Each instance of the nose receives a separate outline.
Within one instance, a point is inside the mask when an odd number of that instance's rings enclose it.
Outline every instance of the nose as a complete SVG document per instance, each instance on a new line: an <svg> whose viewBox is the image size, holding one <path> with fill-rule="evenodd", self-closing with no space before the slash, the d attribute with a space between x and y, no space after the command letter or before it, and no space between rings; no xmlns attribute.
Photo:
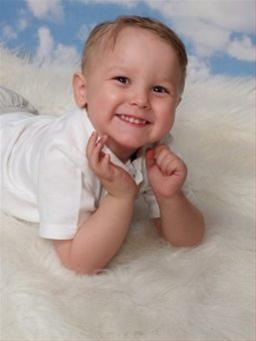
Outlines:
<svg viewBox="0 0 256 341"><path fill-rule="evenodd" d="M133 90L130 97L130 103L131 105L135 105L139 107L139 108L146 109L150 107L148 93L146 89L141 89L135 88L137 89L133 89Z"/></svg>

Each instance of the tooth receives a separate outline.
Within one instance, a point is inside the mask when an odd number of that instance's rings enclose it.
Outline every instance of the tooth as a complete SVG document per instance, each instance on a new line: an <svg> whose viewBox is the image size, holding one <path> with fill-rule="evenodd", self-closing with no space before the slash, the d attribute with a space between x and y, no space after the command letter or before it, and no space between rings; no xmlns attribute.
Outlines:
<svg viewBox="0 0 256 341"><path fill-rule="evenodd" d="M143 119L131 117L124 114L122 114L121 113L120 118L123 120L130 123L137 124L146 124L147 121Z"/></svg>

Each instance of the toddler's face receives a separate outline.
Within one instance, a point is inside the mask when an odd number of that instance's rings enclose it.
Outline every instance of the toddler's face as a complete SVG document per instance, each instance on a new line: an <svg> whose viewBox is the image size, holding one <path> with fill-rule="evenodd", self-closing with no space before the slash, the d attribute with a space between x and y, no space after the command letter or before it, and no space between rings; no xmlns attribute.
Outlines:
<svg viewBox="0 0 256 341"><path fill-rule="evenodd" d="M86 78L86 99L88 114L96 130L101 134L107 134L109 138L107 144L120 159L125 160L141 146L159 141L173 126L175 115L175 111L180 99L180 88L181 72L177 57L172 47L153 34L145 30L134 28L125 28L118 36L114 49L107 48L101 55L96 56Z"/></svg>

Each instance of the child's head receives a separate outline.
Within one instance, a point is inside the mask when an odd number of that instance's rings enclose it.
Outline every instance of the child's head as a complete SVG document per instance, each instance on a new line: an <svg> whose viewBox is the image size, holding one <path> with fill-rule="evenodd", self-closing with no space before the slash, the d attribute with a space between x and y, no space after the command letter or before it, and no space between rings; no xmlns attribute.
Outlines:
<svg viewBox="0 0 256 341"><path fill-rule="evenodd" d="M174 32L160 22L148 18L134 17L120 17L113 21L101 24L94 28L85 45L82 62L82 73L75 74L73 82L76 101L80 107L87 107L88 116L98 133L108 135L107 145L124 161L136 150L144 145L159 141L171 128L174 122L176 108L179 102L184 86L186 72L187 58L186 52L183 44Z"/></svg>
<svg viewBox="0 0 256 341"><path fill-rule="evenodd" d="M118 36L124 28L130 27L147 30L162 39L173 48L177 56L180 67L181 75L180 93L182 93L184 89L185 84L187 61L188 63L185 46L175 32L161 22L151 18L135 16L121 16L115 20L102 23L96 26L91 32L85 44L82 56L81 70L85 74L89 71L91 63L97 54L107 48L114 48Z"/></svg>

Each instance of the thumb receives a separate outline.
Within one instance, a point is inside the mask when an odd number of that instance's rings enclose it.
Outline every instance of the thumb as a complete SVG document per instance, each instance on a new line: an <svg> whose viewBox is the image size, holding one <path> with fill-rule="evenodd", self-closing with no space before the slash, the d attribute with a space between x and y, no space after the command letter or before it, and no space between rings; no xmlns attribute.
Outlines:
<svg viewBox="0 0 256 341"><path fill-rule="evenodd" d="M155 154L154 149L150 148L148 150L147 148L146 154L146 158L145 156L146 161L146 165L148 169L149 168L151 167L155 164L155 160L154 158Z"/></svg>

